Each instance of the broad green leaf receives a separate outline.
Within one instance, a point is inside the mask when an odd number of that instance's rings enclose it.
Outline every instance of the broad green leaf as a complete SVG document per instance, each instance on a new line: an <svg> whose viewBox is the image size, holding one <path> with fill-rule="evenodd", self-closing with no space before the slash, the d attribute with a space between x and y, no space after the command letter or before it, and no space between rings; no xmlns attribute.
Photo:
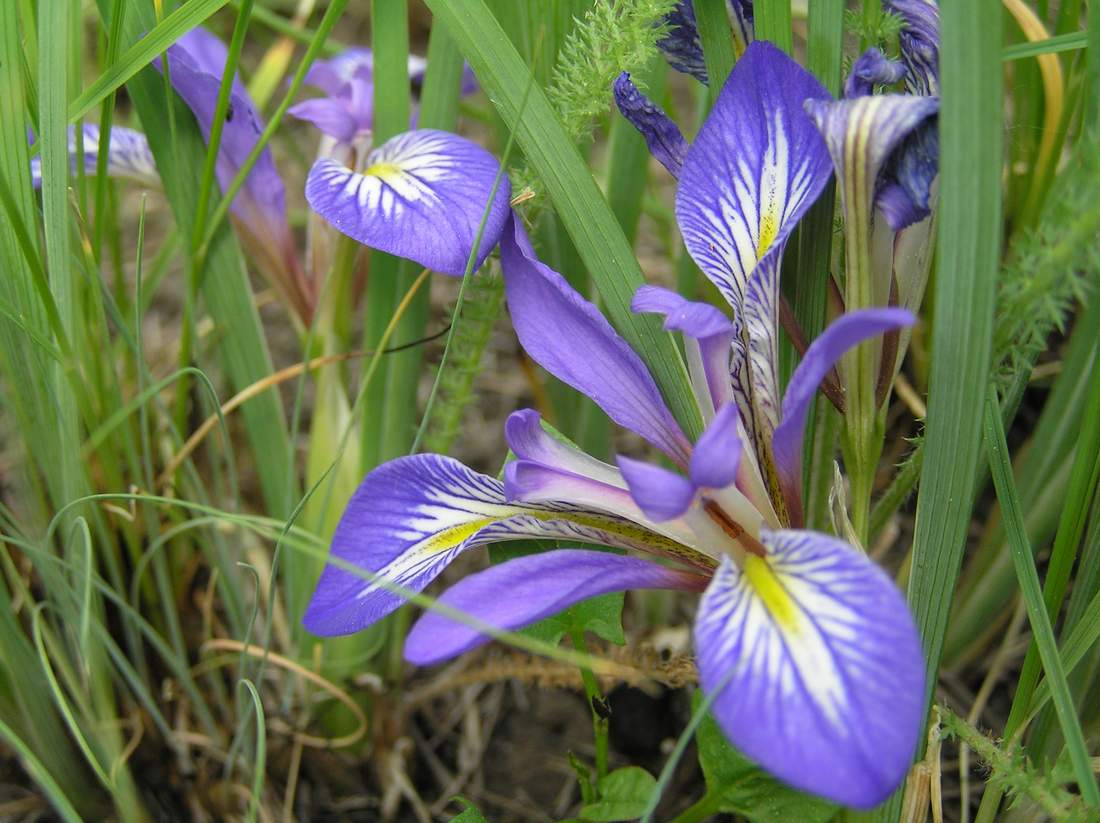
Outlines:
<svg viewBox="0 0 1100 823"><path fill-rule="evenodd" d="M581 810L581 819L595 823L603 823L607 821L626 821L638 819L644 812L650 796L656 786L656 779L641 767L629 766L611 772L599 781L598 786L600 797L598 802L585 805Z"/></svg>
<svg viewBox="0 0 1100 823"><path fill-rule="evenodd" d="M705 778L708 796L717 795L714 810L743 815L754 823L783 823L796 820L802 823L821 823L830 819L836 814L838 807L834 804L801 792L780 783L731 746L709 712L699 725L696 734L699 762ZM702 699L701 693L697 691L693 696L693 710L697 709Z"/></svg>

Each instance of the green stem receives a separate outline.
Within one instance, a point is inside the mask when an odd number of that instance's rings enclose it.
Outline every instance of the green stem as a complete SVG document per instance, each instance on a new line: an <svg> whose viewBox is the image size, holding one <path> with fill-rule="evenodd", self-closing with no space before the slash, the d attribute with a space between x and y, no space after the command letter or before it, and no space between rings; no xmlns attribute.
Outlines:
<svg viewBox="0 0 1100 823"><path fill-rule="evenodd" d="M596 754L596 765L598 780L602 779L608 772L608 720L600 715L595 708L598 702L602 703L604 698L593 671L587 666L581 666L580 670L587 700L592 715ZM586 655L588 651L583 628L574 625L569 631L575 650Z"/></svg>

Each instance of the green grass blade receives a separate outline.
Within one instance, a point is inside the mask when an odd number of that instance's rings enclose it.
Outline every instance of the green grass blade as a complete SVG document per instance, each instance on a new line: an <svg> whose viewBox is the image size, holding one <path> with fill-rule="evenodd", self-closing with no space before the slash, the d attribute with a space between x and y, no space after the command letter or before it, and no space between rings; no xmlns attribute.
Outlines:
<svg viewBox="0 0 1100 823"><path fill-rule="evenodd" d="M235 391L268 377L274 371L239 249L227 226L215 232L204 257L205 272L201 284L203 298L219 333L218 354ZM130 79L127 88L144 125L176 223L187 238L191 236L198 200L198 181L194 170L201 169L207 150L191 113L178 99L165 100L162 78L152 68ZM290 446L283 414L277 394L266 393L246 403L241 409L268 511L275 515L286 513L295 497L295 478L285 470L290 460ZM124 26L125 36L133 38L152 27L152 11L142 6L131 6ZM175 107L176 130L168 129L167 106Z"/></svg>
<svg viewBox="0 0 1100 823"><path fill-rule="evenodd" d="M19 756L24 767L36 783L41 787L54 810L67 823L81 823L82 818L48 770L31 749L7 723L0 719L0 736Z"/></svg>
<svg viewBox="0 0 1100 823"><path fill-rule="evenodd" d="M990 384L985 402L983 420L984 436L995 487L1004 515L1013 559L1036 645L1049 683L1053 701L1083 798L1090 807L1100 807L1100 789L1093 774L1088 749L1074 707L1042 593L1038 575L1027 538L1007 447L996 390Z"/></svg>
<svg viewBox="0 0 1100 823"><path fill-rule="evenodd" d="M788 53L792 52L793 42L791 0L757 0L753 5L755 35L757 39L771 41ZM815 4L810 2L811 7Z"/></svg>
<svg viewBox="0 0 1100 823"><path fill-rule="evenodd" d="M736 61L732 40L731 27L725 3L700 3L696 7L697 24L703 49L708 78L708 96L712 105L723 87Z"/></svg>
<svg viewBox="0 0 1100 823"><path fill-rule="evenodd" d="M1031 41L1014 44L1005 48L1002 53L1002 61L1008 62L1036 57L1045 54L1058 53L1088 48L1088 32L1073 32L1037 41Z"/></svg>
<svg viewBox="0 0 1100 823"><path fill-rule="evenodd" d="M946 4L942 9L941 73L942 77L940 205L941 229L938 240L939 277L936 290L933 347L937 354L931 370L924 470L917 507L913 562L908 598L923 638L929 676L926 708L930 706L943 645L943 638L969 523L981 443L979 423L990 358L994 290L1001 236L1002 77L999 60L1001 11L995 0L966 4Z"/></svg>
<svg viewBox="0 0 1100 823"><path fill-rule="evenodd" d="M693 402L685 367L670 335L661 331L655 318L633 314L628 306L636 288L645 280L622 230L584 162L540 88L532 89L521 119L520 105L531 74L483 1L426 0L437 21L448 27L504 121L516 132L518 144L544 186L598 288L611 321L648 364L674 414L692 439L701 432L701 420Z"/></svg>

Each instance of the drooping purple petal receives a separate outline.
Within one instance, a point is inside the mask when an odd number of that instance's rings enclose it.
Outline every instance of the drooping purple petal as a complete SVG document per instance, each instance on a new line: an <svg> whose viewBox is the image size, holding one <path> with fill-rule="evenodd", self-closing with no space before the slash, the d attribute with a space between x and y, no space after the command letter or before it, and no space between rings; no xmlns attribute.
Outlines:
<svg viewBox="0 0 1100 823"><path fill-rule="evenodd" d="M475 270L496 245L509 213L510 183L504 175L490 204L490 197L500 166L493 156L470 140L446 132L425 129L399 134L371 152L362 175L330 159L317 160L308 177L305 195L312 208L339 231L370 247L415 261L435 271L460 277L464 273L486 208L490 211L475 262Z"/></svg>
<svg viewBox="0 0 1100 823"><path fill-rule="evenodd" d="M613 87L615 102L620 112L643 137L651 154L665 167L674 178L678 177L689 146L679 128L661 108L638 90L627 72L623 72L615 81Z"/></svg>
<svg viewBox="0 0 1100 823"><path fill-rule="evenodd" d="M344 103L338 100L327 98L315 98L298 103L287 109L287 114L310 123L326 134L341 142L349 143L353 140L358 129L358 124Z"/></svg>
<svg viewBox="0 0 1100 823"><path fill-rule="evenodd" d="M754 42L735 66L712 111L689 150L679 182L676 199L677 218L690 254L736 310L741 311L750 275L766 254L782 248L790 231L820 193L831 173L827 148L802 107L806 100L828 100L828 92L805 70L770 43Z"/></svg>
<svg viewBox="0 0 1100 823"><path fill-rule="evenodd" d="M696 489L692 482L678 473L650 463L619 456L617 462L629 489L631 497L646 516L658 522L679 518L688 510L694 499Z"/></svg>
<svg viewBox="0 0 1100 823"><path fill-rule="evenodd" d="M562 549L517 558L466 578L445 592L438 601L495 629L515 631L557 613L575 603L603 594L634 589L677 589L700 591L708 579L701 575L675 570L636 558L603 552L574 549ZM491 639L474 627L430 610L422 616L407 636L404 655L406 660L421 666L442 662L482 645Z"/></svg>
<svg viewBox="0 0 1100 823"><path fill-rule="evenodd" d="M782 419L773 436L773 455L781 480L795 488L801 481L801 459L806 414L818 388L826 375L848 350L866 340L892 330L912 325L916 319L909 310L898 308L879 308L850 312L837 319L811 344L791 377L782 404Z"/></svg>
<svg viewBox="0 0 1100 823"><path fill-rule="evenodd" d="M908 70L906 81L909 91L914 94L930 96L939 94L938 58L939 54L939 14L937 5L931 0L884 0L884 9L900 17L904 24L899 34L899 44L902 59Z"/></svg>
<svg viewBox="0 0 1100 823"><path fill-rule="evenodd" d="M825 138L836 169L847 224L868 223L872 218L872 197L883 182L880 178L892 156L898 153L908 137L924 126L934 129L939 105L938 98L903 95L875 95L837 101L809 101L807 109ZM916 138L906 153L912 155L907 159L898 154L898 171L891 175L900 181L899 171L917 199L922 199L925 206L938 155L932 147L939 145L934 135ZM887 204L897 215L896 192L891 192Z"/></svg>
<svg viewBox="0 0 1100 823"><path fill-rule="evenodd" d="M740 412L734 404L730 403L720 409L706 428L693 449L689 470L691 481L697 487L722 489L733 484L738 476L742 446L740 430Z"/></svg>
<svg viewBox="0 0 1100 823"><path fill-rule="evenodd" d="M806 531L763 532L768 557L747 556L741 569L725 560L704 595L695 623L695 644L702 688L709 693L725 683L711 709L730 741L755 762L793 786L862 810L882 802L905 779L923 723L924 677L920 639L904 599L890 578L864 555L835 538Z"/></svg>
<svg viewBox="0 0 1100 823"><path fill-rule="evenodd" d="M938 172L939 145L938 136L938 117L929 117L912 131L890 157L882 175L876 197L876 205L883 213L893 231L900 231L928 217L931 212L932 187Z"/></svg>
<svg viewBox="0 0 1100 823"><path fill-rule="evenodd" d="M844 86L844 97L849 98L872 94L876 85L892 86L906 76L906 65L888 59L878 48L868 48L854 63Z"/></svg>
<svg viewBox="0 0 1100 823"><path fill-rule="evenodd" d="M665 403L656 384L640 358L617 333L594 305L579 295L562 276L537 259L518 220L513 218L513 227L506 230L501 242L501 258L509 310L519 340L532 359L559 379L592 398L613 421L639 434L681 464L686 465L690 445Z"/></svg>
<svg viewBox="0 0 1100 823"><path fill-rule="evenodd" d="M202 28L195 28L184 35L166 51L172 85L194 114L204 138L209 138L216 110L218 94L227 59L227 49L219 39ZM220 142L216 171L219 183L223 191L228 187L257 142L263 130L263 121L239 78L235 76ZM269 149L265 148L252 168L233 207L233 212L250 224L268 221L281 225L285 224L285 191ZM159 69L161 64L159 59L152 64Z"/></svg>
<svg viewBox="0 0 1100 823"><path fill-rule="evenodd" d="M682 332L685 337L685 349L692 386L704 420L709 420L717 409L734 400L731 378L731 342L741 337L737 325L710 304L688 301L677 293L659 287L646 285L638 289L631 303L632 311L640 313L657 313L665 316L664 329Z"/></svg>
<svg viewBox="0 0 1100 823"><path fill-rule="evenodd" d="M330 563L324 570L302 622L308 630L319 635L351 634L377 621L404 603L404 597L386 586L383 580L413 592L422 591L459 553L473 547L519 537L556 538L649 551L661 551L672 541L618 517L563 504L531 505L506 501L502 484L494 478L474 472L454 459L438 455L422 454L392 460L369 473L350 500L333 537L331 556L371 573L363 576Z"/></svg>
<svg viewBox="0 0 1100 823"><path fill-rule="evenodd" d="M111 177L131 179L147 186L160 186L160 180L148 142L144 134L131 129L116 126L111 129L108 149L106 172ZM86 174L96 173L100 139L99 125L85 124L83 128L83 145ZM78 160L75 125L68 128L68 149L74 174ZM36 154L31 160L32 183L37 189L41 184L41 156Z"/></svg>
<svg viewBox="0 0 1100 823"><path fill-rule="evenodd" d="M373 56L371 50L365 47L349 47L333 58L314 61L305 77L305 82L322 90L332 97L338 95L347 83L356 77L370 76L373 72Z"/></svg>

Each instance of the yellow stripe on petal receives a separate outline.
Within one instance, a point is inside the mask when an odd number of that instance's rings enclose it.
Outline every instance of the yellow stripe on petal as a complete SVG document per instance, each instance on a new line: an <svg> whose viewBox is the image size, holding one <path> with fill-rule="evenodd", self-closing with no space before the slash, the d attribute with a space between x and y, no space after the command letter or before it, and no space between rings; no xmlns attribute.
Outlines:
<svg viewBox="0 0 1100 823"><path fill-rule="evenodd" d="M401 168L396 164L388 162L378 162L371 165L365 170L364 174L377 177L384 181L391 184L401 177L403 173Z"/></svg>
<svg viewBox="0 0 1100 823"><path fill-rule="evenodd" d="M756 555L748 554L745 558L743 565L743 572L750 585L763 602L768 612L779 626L786 632L797 633L800 626L799 611L790 595L766 560Z"/></svg>
<svg viewBox="0 0 1100 823"><path fill-rule="evenodd" d="M445 529L434 534L422 543L416 547L416 551L426 554L435 554L455 548L473 536L479 531L490 524L505 519L505 517L487 517L456 525Z"/></svg>

